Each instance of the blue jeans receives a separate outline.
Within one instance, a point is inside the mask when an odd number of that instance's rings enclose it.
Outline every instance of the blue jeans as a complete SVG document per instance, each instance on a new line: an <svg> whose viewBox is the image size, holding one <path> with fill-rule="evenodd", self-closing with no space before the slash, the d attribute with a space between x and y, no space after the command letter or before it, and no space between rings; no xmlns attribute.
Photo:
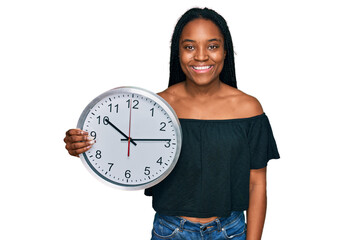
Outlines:
<svg viewBox="0 0 362 240"><path fill-rule="evenodd" d="M220 240L225 239L242 240L246 240L246 226L244 214L243 212L239 212L233 211L229 217L222 218L218 218L211 222L204 224L192 222L180 217L176 216L167 216L156 213L153 225L152 236L152 240L163 240L168 239L177 240L181 239L192 240Z"/></svg>

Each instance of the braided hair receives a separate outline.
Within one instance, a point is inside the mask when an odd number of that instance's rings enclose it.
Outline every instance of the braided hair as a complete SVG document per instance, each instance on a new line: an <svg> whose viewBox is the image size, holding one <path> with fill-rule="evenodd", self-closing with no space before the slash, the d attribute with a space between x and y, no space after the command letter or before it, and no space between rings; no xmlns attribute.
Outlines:
<svg viewBox="0 0 362 240"><path fill-rule="evenodd" d="M187 23L195 19L199 19L200 18L210 20L219 28L224 38L224 48L226 52L226 57L224 61L224 66L220 74L220 80L224 83L235 88L237 88L235 69L233 45L231 35L225 19L215 11L207 8L202 9L200 8L192 8L183 14L176 24L172 37L171 44L170 69L169 83L169 87L175 84L180 82L185 81L186 77L184 73L181 68L179 60L179 40L183 29Z"/></svg>

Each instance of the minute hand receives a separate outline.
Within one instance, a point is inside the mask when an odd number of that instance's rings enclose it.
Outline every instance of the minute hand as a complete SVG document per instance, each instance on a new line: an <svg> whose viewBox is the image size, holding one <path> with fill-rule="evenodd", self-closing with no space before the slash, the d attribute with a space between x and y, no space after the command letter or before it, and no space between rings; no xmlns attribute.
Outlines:
<svg viewBox="0 0 362 240"><path fill-rule="evenodd" d="M120 139L123 141L128 141L129 137L125 134L119 129L111 122L107 119L104 120L116 130L120 133L121 133L122 136L126 138L127 139ZM137 145L131 137L130 142L136 146Z"/></svg>

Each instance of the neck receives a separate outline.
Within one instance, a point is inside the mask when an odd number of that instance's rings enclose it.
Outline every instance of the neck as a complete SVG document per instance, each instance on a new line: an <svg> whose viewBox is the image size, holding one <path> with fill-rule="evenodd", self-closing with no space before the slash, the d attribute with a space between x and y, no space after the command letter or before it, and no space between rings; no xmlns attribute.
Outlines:
<svg viewBox="0 0 362 240"><path fill-rule="evenodd" d="M202 85L198 85L191 81L186 79L184 86L185 86L185 90L190 97L199 97L197 98L204 97L209 97L214 95L220 91L222 84L222 82L218 79L209 83L210 84Z"/></svg>

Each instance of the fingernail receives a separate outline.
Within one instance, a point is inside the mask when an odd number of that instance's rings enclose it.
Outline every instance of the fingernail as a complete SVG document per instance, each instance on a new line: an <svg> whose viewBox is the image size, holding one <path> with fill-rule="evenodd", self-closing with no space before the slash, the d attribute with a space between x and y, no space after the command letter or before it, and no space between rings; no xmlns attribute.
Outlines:
<svg viewBox="0 0 362 240"><path fill-rule="evenodd" d="M93 138L95 137L89 136L88 135L87 140L91 141L95 139Z"/></svg>
<svg viewBox="0 0 362 240"><path fill-rule="evenodd" d="M95 142L96 141L93 140L89 141L89 144L93 145Z"/></svg>

